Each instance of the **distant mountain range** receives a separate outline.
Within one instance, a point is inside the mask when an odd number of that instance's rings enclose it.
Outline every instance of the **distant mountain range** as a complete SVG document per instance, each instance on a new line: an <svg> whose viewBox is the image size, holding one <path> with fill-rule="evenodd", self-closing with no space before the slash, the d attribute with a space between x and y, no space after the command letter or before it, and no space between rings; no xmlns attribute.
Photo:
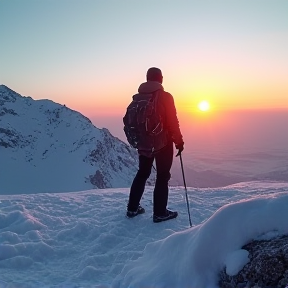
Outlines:
<svg viewBox="0 0 288 288"><path fill-rule="evenodd" d="M24 97L4 85L0 85L0 194L54 192L70 192L98 188L129 187L137 170L138 162L137 152L129 147L126 143L111 135L107 129L97 129L89 119L78 112L49 100L34 100L30 97Z"/></svg>

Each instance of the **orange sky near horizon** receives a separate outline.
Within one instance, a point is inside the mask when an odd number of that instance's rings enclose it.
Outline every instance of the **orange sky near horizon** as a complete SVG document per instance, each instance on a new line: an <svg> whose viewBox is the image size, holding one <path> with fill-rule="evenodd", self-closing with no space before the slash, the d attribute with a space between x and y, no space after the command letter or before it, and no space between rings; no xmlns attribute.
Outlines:
<svg viewBox="0 0 288 288"><path fill-rule="evenodd" d="M49 99L78 111L90 118L101 116L106 117L122 116L141 83L145 82L146 71L150 67L156 66L162 70L164 78L163 87L173 95L178 113L190 115L201 118L197 110L198 102L205 100L210 103L211 108L205 117L210 119L215 115L227 110L268 109L288 109L288 2L284 0L274 2L270 0L252 1L209 0L205 1L190 0L168 1L164 0L128 1L111 0L107 1L82 0L60 1L10 0L0 2L0 32L3 37L0 47L0 83L25 96L30 96L34 99Z"/></svg>
<svg viewBox="0 0 288 288"><path fill-rule="evenodd" d="M199 114L199 110L197 106L201 101L206 100L210 105L209 111L200 113L212 114L218 111L235 110L261 110L288 109L288 87L267 85L263 87L240 87L237 89L232 89L232 87L213 87L209 87L209 80L207 80L205 87L197 87L193 88L193 83L185 92L183 85L181 89L173 88L174 83L170 83L171 85L163 85L166 91L170 92L173 96L178 113ZM78 111L87 116L103 115L108 116L122 115L125 111L133 96L137 91L138 85L132 85L133 83L129 87L112 87L108 90L88 89L80 92L74 91L67 97L63 98L63 103L61 101L61 96L56 97L60 103ZM85 100L80 96L85 93ZM172 87L169 91L166 86ZM126 86L130 83L126 83Z"/></svg>
<svg viewBox="0 0 288 288"><path fill-rule="evenodd" d="M205 100L209 102L211 107L210 111L258 109L288 109L288 68L278 62L267 59L261 63L261 59L254 55L235 54L233 59L230 52L230 57L226 58L219 53L215 56L215 51L206 54L204 58L194 59L195 56L187 54L187 63L180 62L169 67L168 63L158 65L162 70L164 78L163 85L164 89L172 94L179 113L197 113L197 106L199 102ZM139 67L135 73L122 75L118 68L111 72L111 78L106 74L94 79L90 76L85 75L85 79L79 80L72 85L70 94L68 86L62 87L63 83L58 83L55 99L59 100L68 101L70 106L88 116L101 115L122 115L134 94L137 93L138 86L145 81L146 67ZM240 55L245 63L240 63L238 56ZM215 60L211 59L214 54Z"/></svg>

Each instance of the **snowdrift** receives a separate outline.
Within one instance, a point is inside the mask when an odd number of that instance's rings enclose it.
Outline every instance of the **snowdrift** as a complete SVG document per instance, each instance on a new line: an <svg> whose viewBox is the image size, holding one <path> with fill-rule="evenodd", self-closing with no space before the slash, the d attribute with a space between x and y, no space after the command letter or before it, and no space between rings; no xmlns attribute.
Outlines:
<svg viewBox="0 0 288 288"><path fill-rule="evenodd" d="M0 287L59 288L81 287L86 288L133 288L160 288L164 287L183 288L204 288L217 287L217 274L224 266L230 275L237 273L248 261L247 252L240 248L252 239L271 237L288 233L288 183L266 182L248 182L221 188L205 189L187 188L194 227L189 228L189 224L183 186L170 188L169 207L178 211L179 215L176 219L156 224L152 222L152 187L147 187L141 203L147 212L132 219L125 218L125 213L129 190L124 188L93 190L69 193L55 193L8 195L0 195Z"/></svg>

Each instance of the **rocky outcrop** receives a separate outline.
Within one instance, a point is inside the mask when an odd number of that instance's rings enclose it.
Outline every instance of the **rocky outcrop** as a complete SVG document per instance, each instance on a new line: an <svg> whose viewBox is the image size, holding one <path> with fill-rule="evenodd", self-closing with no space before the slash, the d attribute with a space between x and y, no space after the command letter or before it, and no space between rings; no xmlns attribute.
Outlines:
<svg viewBox="0 0 288 288"><path fill-rule="evenodd" d="M227 275L225 269L221 270L220 276L219 287L224 288L283 288L288 287L288 235L284 235L268 240L255 240L241 247L249 252L249 258L250 260L237 275L233 276Z"/></svg>

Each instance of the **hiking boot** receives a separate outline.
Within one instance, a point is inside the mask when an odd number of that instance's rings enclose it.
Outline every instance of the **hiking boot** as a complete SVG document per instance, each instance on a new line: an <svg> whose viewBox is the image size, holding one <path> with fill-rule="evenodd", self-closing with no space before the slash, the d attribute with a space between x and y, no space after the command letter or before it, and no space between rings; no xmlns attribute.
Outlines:
<svg viewBox="0 0 288 288"><path fill-rule="evenodd" d="M153 217L153 222L156 223L162 222L165 221L176 218L178 216L178 212L174 211L166 210L166 214L162 216L158 216L154 214Z"/></svg>
<svg viewBox="0 0 288 288"><path fill-rule="evenodd" d="M126 214L128 218L132 218L138 215L138 214L142 214L145 213L145 209L139 205L136 211L128 211L128 209Z"/></svg>

